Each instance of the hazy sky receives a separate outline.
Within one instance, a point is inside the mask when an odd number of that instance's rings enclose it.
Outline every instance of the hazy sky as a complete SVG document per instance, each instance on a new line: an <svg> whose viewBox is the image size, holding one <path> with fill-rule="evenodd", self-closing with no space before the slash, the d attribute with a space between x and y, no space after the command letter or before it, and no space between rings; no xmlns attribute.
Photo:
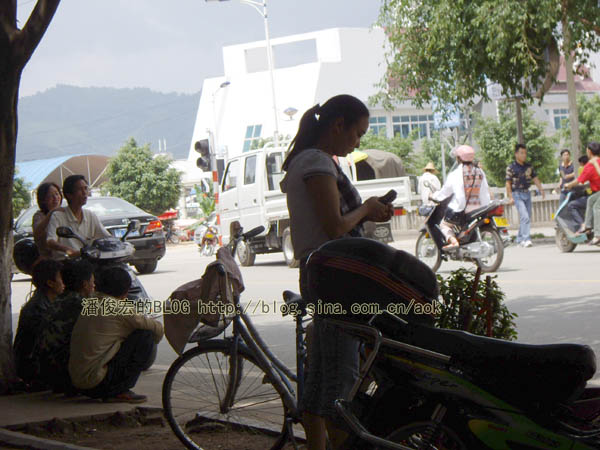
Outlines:
<svg viewBox="0 0 600 450"><path fill-rule="evenodd" d="M45 36L23 73L20 94L25 97L59 84L82 86L145 87L164 92L199 92L204 78L223 74L221 46L264 39L263 19L256 11L236 0L208 3L203 0L63 0ZM276 37L334 27L370 27L376 20L381 0L268 0L270 33L272 37ZM35 0L17 0L19 7L19 22L23 24L35 4Z"/></svg>

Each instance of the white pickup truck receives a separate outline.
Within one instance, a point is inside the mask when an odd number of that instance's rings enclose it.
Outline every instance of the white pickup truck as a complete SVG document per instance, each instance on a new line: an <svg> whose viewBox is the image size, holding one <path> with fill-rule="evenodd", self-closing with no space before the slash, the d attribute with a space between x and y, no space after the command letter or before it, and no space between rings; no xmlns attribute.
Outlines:
<svg viewBox="0 0 600 450"><path fill-rule="evenodd" d="M247 245L239 244L238 249L238 258L243 266L252 266L257 254L283 252L286 263L291 267L297 267L298 262L294 258L291 244L290 223L285 194L280 191L279 183L284 178L283 165L285 148L266 147L259 150L247 152L228 161L225 169L220 188L217 211L220 216L220 228L224 242L229 242L229 229L232 221L238 221L246 231L261 225L265 227L265 232L252 239ZM411 196L410 177L398 177L356 181L356 169L350 159L340 158L340 166L353 182L363 199L375 196L382 196L392 189L397 190L397 196L392 205L397 208L410 206ZM387 242L392 241L391 224L387 222L374 224L366 227L369 236Z"/></svg>

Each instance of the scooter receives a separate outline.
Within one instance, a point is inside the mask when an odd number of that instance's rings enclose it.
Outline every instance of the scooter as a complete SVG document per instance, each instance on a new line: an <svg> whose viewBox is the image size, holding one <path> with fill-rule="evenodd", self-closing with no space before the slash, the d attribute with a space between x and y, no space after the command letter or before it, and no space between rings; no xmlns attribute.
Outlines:
<svg viewBox="0 0 600 450"><path fill-rule="evenodd" d="M112 237L108 237L96 239L90 243L76 233L70 227L58 227L57 234L60 237L79 240L84 246L80 249L81 258L90 262L98 272L105 268L117 266L127 271L131 278L131 285L128 295L128 299L138 302L147 302L143 309L140 307L145 313L150 312L151 302L150 297L137 276L127 263L135 251L134 246L130 243L125 241L126 237L134 230L139 230L141 223L137 220L131 220L124 235L120 238ZM144 370L149 369L156 359L157 351L156 345ZM150 317L156 318L161 314L150 314Z"/></svg>
<svg viewBox="0 0 600 450"><path fill-rule="evenodd" d="M435 272L439 269L442 260L473 261L484 272L495 272L500 266L503 260L504 248L513 243L508 233L508 222L504 215L504 207L501 202L493 201L488 205L469 212L466 216L466 221L457 234L460 247L444 250L445 240L439 225L444 218L447 207L451 200L452 195L436 204L433 208L419 211L423 214L427 214L424 226L420 229L420 234L417 240L415 254L419 260L423 261Z"/></svg>
<svg viewBox="0 0 600 450"><path fill-rule="evenodd" d="M586 243L593 238L593 231L591 231L586 234L575 234L580 225L573 218L568 208L568 204L577 193L571 190L567 195L564 201L559 206L554 216L554 218L556 225L555 241L557 246L561 252L567 253L571 252L580 244Z"/></svg>

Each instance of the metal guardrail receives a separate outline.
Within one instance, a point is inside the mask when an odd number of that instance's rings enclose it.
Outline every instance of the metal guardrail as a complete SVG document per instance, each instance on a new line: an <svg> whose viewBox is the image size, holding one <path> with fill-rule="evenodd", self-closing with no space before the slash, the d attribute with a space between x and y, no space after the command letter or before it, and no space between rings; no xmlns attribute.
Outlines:
<svg viewBox="0 0 600 450"><path fill-rule="evenodd" d="M531 224L539 226L544 225L551 225L553 222L552 214L557 210L559 202L559 193L553 193L554 191L558 192L559 183L550 183L541 185L547 197L543 200L541 195L537 195L537 188L532 187L532 211ZM407 214L403 216L395 216L392 218L391 225L393 231L402 231L417 230L421 228L425 219L417 214L417 209L421 202L417 195L413 194L415 199L411 204L410 209L407 209ZM510 228L518 228L519 224L519 219L517 208L513 205L505 205L505 216L509 222ZM496 199L504 199L506 195L506 189L493 187L489 189L492 197Z"/></svg>

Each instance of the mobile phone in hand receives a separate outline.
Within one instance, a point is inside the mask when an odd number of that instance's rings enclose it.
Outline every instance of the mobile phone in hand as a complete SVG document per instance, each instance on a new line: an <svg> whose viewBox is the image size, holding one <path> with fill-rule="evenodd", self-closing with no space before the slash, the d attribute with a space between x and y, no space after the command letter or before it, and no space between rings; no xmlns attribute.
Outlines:
<svg viewBox="0 0 600 450"><path fill-rule="evenodd" d="M393 189L389 190L384 196L380 197L379 198L379 202L383 203L384 204L390 204L394 201L397 196L397 192Z"/></svg>

